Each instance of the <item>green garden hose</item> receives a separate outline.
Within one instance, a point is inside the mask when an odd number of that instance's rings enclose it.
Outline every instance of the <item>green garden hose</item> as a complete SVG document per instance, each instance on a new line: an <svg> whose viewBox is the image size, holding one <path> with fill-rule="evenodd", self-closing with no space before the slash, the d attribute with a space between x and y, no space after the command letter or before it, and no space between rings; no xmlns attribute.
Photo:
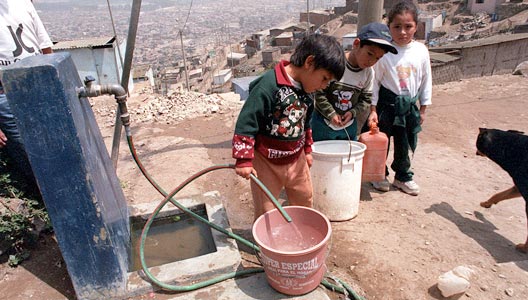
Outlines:
<svg viewBox="0 0 528 300"><path fill-rule="evenodd" d="M230 164L224 165L215 165L200 171L188 178L171 192L167 194L153 179L143 166L138 157L133 143L132 136L127 134L127 141L133 158L142 173L157 191L165 197L163 201L158 205L147 221L142 231L139 247L139 252L142 269L145 274L153 283L166 290L181 292L191 291L215 284L225 280L245 275L263 272L263 268L255 268L237 271L215 277L195 284L184 286L179 286L165 283L160 281L149 271L145 261L144 248L147 235L154 220L161 210L169 201L181 210L201 222L221 232L260 253L259 247L253 243L211 222L190 210L172 198L178 192L194 180L212 171L222 169L233 169L234 165ZM340 280L336 281L345 288L333 284L323 279L321 284L330 289L345 294L350 293L356 300L360 300L364 299L356 294L350 287ZM265 186L251 173L251 178L266 194L271 199L286 221L291 222L291 218Z"/></svg>

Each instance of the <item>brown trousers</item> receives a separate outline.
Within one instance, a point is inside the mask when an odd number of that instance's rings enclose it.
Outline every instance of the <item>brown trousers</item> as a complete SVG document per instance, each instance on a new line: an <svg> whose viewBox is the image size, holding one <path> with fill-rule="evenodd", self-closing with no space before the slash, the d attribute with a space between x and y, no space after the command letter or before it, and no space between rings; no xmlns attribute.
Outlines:
<svg viewBox="0 0 528 300"><path fill-rule="evenodd" d="M309 169L304 152L302 152L298 159L292 163L281 165L273 164L260 153L255 152L255 157L253 161L253 166L257 173L259 179L276 199L279 197L282 188L284 188L287 196L289 205L298 206L312 207L313 203L313 188ZM264 213L275 208L274 204L255 182L251 181L251 187L254 204L254 220Z"/></svg>

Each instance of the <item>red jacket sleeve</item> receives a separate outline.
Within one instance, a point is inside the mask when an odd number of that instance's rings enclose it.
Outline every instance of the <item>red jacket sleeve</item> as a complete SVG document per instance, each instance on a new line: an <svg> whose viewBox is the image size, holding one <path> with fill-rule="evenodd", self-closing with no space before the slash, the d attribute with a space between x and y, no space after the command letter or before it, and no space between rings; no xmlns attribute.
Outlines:
<svg viewBox="0 0 528 300"><path fill-rule="evenodd" d="M236 167L252 167L252 161L254 158L254 150L255 140L253 137L236 134L235 133L232 142L232 157L236 159Z"/></svg>
<svg viewBox="0 0 528 300"><path fill-rule="evenodd" d="M312 153L312 147L313 143L312 130L311 128L307 128L305 132L305 144L304 148L305 154L309 154Z"/></svg>

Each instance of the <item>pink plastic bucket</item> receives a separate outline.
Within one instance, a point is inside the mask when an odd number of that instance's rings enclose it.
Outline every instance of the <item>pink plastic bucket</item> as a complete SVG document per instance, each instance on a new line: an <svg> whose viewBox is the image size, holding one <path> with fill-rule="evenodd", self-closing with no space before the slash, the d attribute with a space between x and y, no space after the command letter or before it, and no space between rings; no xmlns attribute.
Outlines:
<svg viewBox="0 0 528 300"><path fill-rule="evenodd" d="M331 226L328 218L316 210L310 208L298 206L289 206L283 208L292 219L292 223L288 223L277 209L269 211L259 217L253 225L252 232L255 240L260 249L260 259L263 265L268 282L276 291L289 295L301 295L312 291L319 285L326 271L325 261L328 249L327 245L331 235Z"/></svg>

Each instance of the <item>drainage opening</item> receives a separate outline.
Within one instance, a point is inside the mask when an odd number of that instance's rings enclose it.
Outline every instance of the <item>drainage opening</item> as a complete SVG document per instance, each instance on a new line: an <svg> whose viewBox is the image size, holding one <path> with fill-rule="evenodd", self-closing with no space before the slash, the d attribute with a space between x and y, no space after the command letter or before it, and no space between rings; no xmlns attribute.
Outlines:
<svg viewBox="0 0 528 300"><path fill-rule="evenodd" d="M207 254L212 253L217 251L211 231L211 227L178 210L174 210L174 214L165 214L161 217L156 218L151 226L145 242L144 252L146 265L150 267L157 266ZM141 270L141 265L139 257L139 247L142 229L146 223L146 216L135 216L130 218L131 230L131 245L129 253L129 272ZM205 205L202 204L190 209L202 217L208 220Z"/></svg>

